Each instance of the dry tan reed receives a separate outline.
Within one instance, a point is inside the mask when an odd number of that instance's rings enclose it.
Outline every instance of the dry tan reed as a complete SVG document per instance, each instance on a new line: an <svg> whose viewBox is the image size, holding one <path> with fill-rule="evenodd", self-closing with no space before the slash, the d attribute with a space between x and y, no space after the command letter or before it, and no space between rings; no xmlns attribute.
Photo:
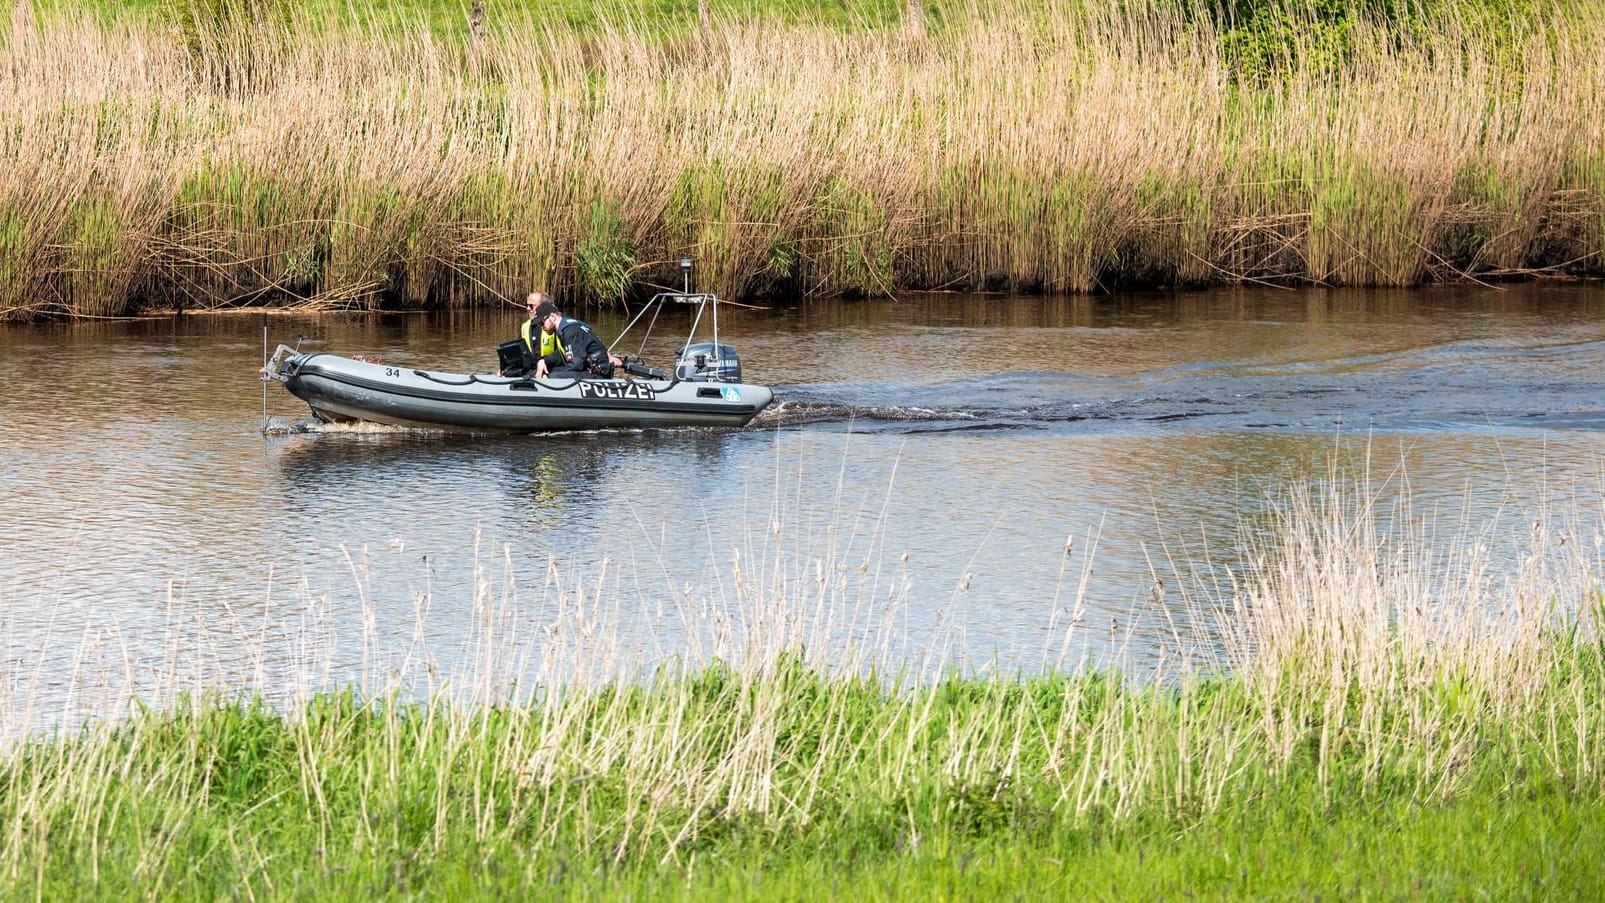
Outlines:
<svg viewBox="0 0 1605 903"><path fill-rule="evenodd" d="M1411 510L1408 492L1335 473L1326 486L1290 493L1233 597L1227 630L1233 671L1245 680L1258 715L1255 744L1284 766L1312 747L1326 792L1340 759L1359 760L1361 780L1373 784L1403 771L1415 773L1414 792L1425 799L1450 796L1467 777L1489 726L1513 724L1564 726L1542 746L1576 740L1592 747L1593 717L1565 710L1602 690L1578 675L1567 655L1598 642L1599 616L1605 613L1600 531L1555 522L1543 511L1531 513L1529 536L1497 537L1478 530L1459 531L1448 544L1439 524ZM1575 763L1591 781L1605 764L1598 748ZM1518 557L1512 565L1494 566L1492 548Z"/></svg>
<svg viewBox="0 0 1605 903"><path fill-rule="evenodd" d="M1495 34L1445 18L1419 38L1360 28L1341 68L1310 65L1268 85L1238 80L1201 12L1179 4L981 5L924 35L725 19L704 32L671 32L626 18L592 32L559 30L501 14L478 39L392 20L366 34L303 21L247 28L222 22L197 45L158 19L15 16L0 53L0 212L0 312L9 317L118 314L149 306L271 303L374 307L474 303L549 284L602 300L669 277L683 252L699 259L704 285L729 295L981 287L1081 291L1122 284L1267 280L1404 285L1434 279L1600 270L1605 227L1605 16L1571 15L1529 33Z"/></svg>

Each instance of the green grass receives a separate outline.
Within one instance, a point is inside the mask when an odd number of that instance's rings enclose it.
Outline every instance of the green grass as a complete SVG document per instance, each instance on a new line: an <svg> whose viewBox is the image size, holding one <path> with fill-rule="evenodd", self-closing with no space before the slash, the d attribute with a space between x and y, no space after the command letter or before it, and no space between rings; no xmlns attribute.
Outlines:
<svg viewBox="0 0 1605 903"><path fill-rule="evenodd" d="M496 896L558 893L591 896L925 899L935 896L1352 896L1593 896L1602 888L1592 849L1605 827L1597 754L1544 748L1542 724L1484 723L1452 793L1433 795L1431 768L1402 755L1381 778L1367 773L1363 734L1332 720L1307 724L1309 743L1284 764L1252 741L1243 747L1213 802L1178 788L1134 802L1107 795L1087 806L1051 763L1090 756L1118 782L1135 769L1175 775L1211 770L1177 742L1190 722L1253 734L1257 694L1236 678L1175 691L1130 686L1108 676L957 679L897 694L856 678L830 678L786 658L766 678L717 668L685 678L576 696L548 707L468 709L324 695L288 717L259 704L179 706L175 714L145 713L118 728L37 743L11 755L0 770L0 810L8 827L0 883L8 896L67 898L278 896ZM1581 674L1597 707L1601 675L1597 649L1572 654L1578 672L1555 682L1559 691ZM1314 739L1333 732L1354 749L1323 767ZM966 773L969 755L1010 769ZM658 742L673 761L646 761L639 750Z"/></svg>
<svg viewBox="0 0 1605 903"><path fill-rule="evenodd" d="M605 889L651 897L910 900L925 899L1167 898L1407 897L1444 898L1594 898L1605 888L1591 852L1605 825L1605 806L1564 793L1507 798L1494 795L1438 807L1399 802L1318 810L1290 793L1192 823L1150 821L1099 831L1063 826L1040 835L1005 834L878 858L776 857L753 864L714 862L690 880L658 872Z"/></svg>

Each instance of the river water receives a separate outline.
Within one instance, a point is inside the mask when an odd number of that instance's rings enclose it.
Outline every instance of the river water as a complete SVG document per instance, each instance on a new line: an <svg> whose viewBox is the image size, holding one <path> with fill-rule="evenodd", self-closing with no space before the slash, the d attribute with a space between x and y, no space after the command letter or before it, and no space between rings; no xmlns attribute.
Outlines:
<svg viewBox="0 0 1605 903"><path fill-rule="evenodd" d="M1535 515L1598 526L1605 475L1605 287L1591 283L1402 291L1256 290L1086 298L931 297L722 312L720 337L741 351L747 381L775 385L779 402L747 429L470 437L373 427L307 429L303 404L257 376L266 340L439 371L487 371L521 313L301 316L243 313L132 321L0 327L0 714L8 736L201 687L282 695L341 685L494 697L524 687L795 646L854 667L1024 669L1094 660L1140 671L1165 658L1242 563L1244 537L1284 490L1340 470L1368 474L1378 492L1405 497L1441 541L1483 541L1512 560ZM664 364L689 323L668 317L643 342L639 327L614 347ZM592 320L610 338L625 320L604 314Z"/></svg>

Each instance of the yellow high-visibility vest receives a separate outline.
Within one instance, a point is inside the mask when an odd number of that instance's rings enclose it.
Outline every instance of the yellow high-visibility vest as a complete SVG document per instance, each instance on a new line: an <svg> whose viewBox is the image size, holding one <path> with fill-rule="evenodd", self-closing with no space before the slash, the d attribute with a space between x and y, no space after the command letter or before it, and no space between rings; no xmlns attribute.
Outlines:
<svg viewBox="0 0 1605 903"><path fill-rule="evenodd" d="M521 325L521 337L527 348L538 358L543 358L555 352L562 352L566 357L566 352L556 332L550 333L540 332L540 344L537 352L531 332L539 331L539 327L535 319L528 319Z"/></svg>

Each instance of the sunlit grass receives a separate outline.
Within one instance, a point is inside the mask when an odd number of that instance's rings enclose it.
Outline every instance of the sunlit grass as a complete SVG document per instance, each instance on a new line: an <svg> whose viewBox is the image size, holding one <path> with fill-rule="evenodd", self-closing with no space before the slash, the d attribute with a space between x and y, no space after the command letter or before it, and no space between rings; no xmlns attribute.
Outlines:
<svg viewBox="0 0 1605 903"><path fill-rule="evenodd" d="M914 287L1082 291L1115 286L1252 280L1399 285L1448 277L1599 271L1604 203L1597 173L1605 126L1604 20L1571 14L1500 29L1444 3L1414 31L1353 27L1344 56L1298 64L1268 83L1230 62L1208 14L1185 4L944 6L923 35L907 33L895 3L854 9L802 4L779 16L717 4L709 32L683 26L691 13L622 3L575 27L560 9L492 5L476 38L463 11L442 6L272 6L271 16L219 15L180 27L156 10L15 10L0 56L0 146L10 164L0 176L0 312L9 317L117 314L148 306L275 304L388 307L461 304L519 295L538 282L602 301L675 280L674 261L695 255L704 286L727 294L893 292Z"/></svg>

